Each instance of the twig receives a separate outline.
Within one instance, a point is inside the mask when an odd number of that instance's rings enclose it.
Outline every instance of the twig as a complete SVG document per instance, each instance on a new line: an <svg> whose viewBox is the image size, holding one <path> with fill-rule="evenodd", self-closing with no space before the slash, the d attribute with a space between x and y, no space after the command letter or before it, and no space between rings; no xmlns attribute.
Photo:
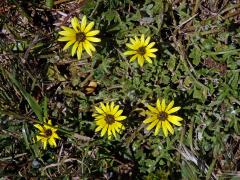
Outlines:
<svg viewBox="0 0 240 180"><path fill-rule="evenodd" d="M31 49L38 41L39 36L37 34L34 39L25 52L24 56L24 60L27 60L29 55L29 53Z"/></svg>
<svg viewBox="0 0 240 180"><path fill-rule="evenodd" d="M14 156L1 158L0 161L12 160L13 158L17 158L27 155L27 153L21 153L23 154L18 154Z"/></svg>

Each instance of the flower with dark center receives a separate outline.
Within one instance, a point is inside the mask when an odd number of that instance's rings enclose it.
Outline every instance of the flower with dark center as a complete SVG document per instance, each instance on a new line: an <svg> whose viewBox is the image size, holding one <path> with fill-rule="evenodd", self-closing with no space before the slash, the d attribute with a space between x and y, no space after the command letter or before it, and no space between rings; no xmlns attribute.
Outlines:
<svg viewBox="0 0 240 180"><path fill-rule="evenodd" d="M174 124L175 125L179 126L183 125L179 122L183 120L182 118L178 116L172 115L172 113L176 112L182 107L173 107L174 103L174 101L171 101L166 107L165 100L164 98L161 102L159 98L156 103L156 107L152 107L151 105L147 105L148 111L146 111L146 113L148 116L149 117L142 122L145 124L149 124L147 128L148 132L149 131L155 127L156 127L154 134L154 135L158 135L161 127L162 127L163 132L164 136L168 136L168 132L170 132L172 134L174 134L174 130L171 124L170 123Z"/></svg>
<svg viewBox="0 0 240 180"><path fill-rule="evenodd" d="M64 50L68 49L71 45L72 46L71 53L73 57L77 52L77 56L78 60L81 59L82 54L84 49L91 57L93 52L97 51L96 50L93 43L99 42L102 40L100 39L95 37L96 35L100 33L100 31L98 30L92 30L93 26L94 26L94 22L90 22L88 25L86 16L83 16L82 21L83 22L79 23L78 19L75 17L71 19L72 28L64 26L60 27L64 30L59 32L59 34L63 36L58 39L58 41L65 41L67 42L63 49Z"/></svg>
<svg viewBox="0 0 240 180"><path fill-rule="evenodd" d="M166 112L160 112L158 117L159 119L159 120L163 121L167 119L168 115Z"/></svg>
<svg viewBox="0 0 240 180"><path fill-rule="evenodd" d="M145 47L141 47L137 50L139 54L143 56L146 52Z"/></svg>
<svg viewBox="0 0 240 180"><path fill-rule="evenodd" d="M141 38L139 38L135 36L133 40L133 38L130 38L130 42L132 43L127 43L126 46L131 49L125 52L124 51L124 55L129 56L133 56L130 58L130 62L131 62L137 59L138 60L138 64L142 67L143 66L145 59L148 63L152 63L152 59L150 58L156 58L156 55L153 53L159 50L158 49L152 47L155 45L155 42L151 42L150 44L150 37L147 37L146 40L143 33L141 36Z"/></svg>
<svg viewBox="0 0 240 180"><path fill-rule="evenodd" d="M76 40L80 42L84 42L86 39L86 35L82 32L80 32L76 34Z"/></svg>
<svg viewBox="0 0 240 180"><path fill-rule="evenodd" d="M45 130L44 134L48 137L50 137L52 134L52 130L50 129L46 129L48 130Z"/></svg>
<svg viewBox="0 0 240 180"><path fill-rule="evenodd" d="M115 121L114 116L112 115L108 115L110 114L106 115L105 119L108 124L110 125L114 123Z"/></svg>
<svg viewBox="0 0 240 180"><path fill-rule="evenodd" d="M56 132L58 128L53 126L52 127L52 123L51 120L48 120L47 124L45 120L44 119L44 124L42 125L38 124L34 124L34 128L35 127L40 130L40 132L36 137L37 141L41 141L43 144L43 148L46 149L48 142L51 147L57 147L56 140L54 139L60 139L60 138L57 133L58 132Z"/></svg>
<svg viewBox="0 0 240 180"><path fill-rule="evenodd" d="M126 116L122 116L123 110L121 110L119 109L119 105L115 105L114 102L109 103L111 104L108 103L107 102L105 106L103 103L100 103L100 107L95 107L95 108L97 112L92 115L95 119L97 127L95 131L97 131L95 132L101 131L101 136L103 136L107 133L109 141L114 135L115 139L117 137L116 134L119 133L119 134L126 128L122 125L121 121L126 119L127 118Z"/></svg>

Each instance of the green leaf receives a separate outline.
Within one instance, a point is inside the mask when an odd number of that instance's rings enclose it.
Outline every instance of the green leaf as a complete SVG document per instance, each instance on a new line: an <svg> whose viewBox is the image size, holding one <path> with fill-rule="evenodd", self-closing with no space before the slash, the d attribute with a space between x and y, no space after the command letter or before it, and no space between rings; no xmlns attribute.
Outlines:
<svg viewBox="0 0 240 180"><path fill-rule="evenodd" d="M46 0L46 5L48 8L52 8L54 4L54 0Z"/></svg>
<svg viewBox="0 0 240 180"><path fill-rule="evenodd" d="M43 121L42 110L41 106L38 103L27 91L23 88L15 78L13 75L6 71L4 72L6 73L13 84L21 93L27 101L34 112L40 121Z"/></svg>
<svg viewBox="0 0 240 180"><path fill-rule="evenodd" d="M195 46L192 50L189 56L189 57L193 59L193 63L194 65L198 65L200 63L201 57L201 49L199 47Z"/></svg>
<svg viewBox="0 0 240 180"><path fill-rule="evenodd" d="M24 123L22 127L22 132L25 144L27 149L31 148L30 147L29 145L30 145L28 138L29 137L29 133L28 128L26 123Z"/></svg>
<svg viewBox="0 0 240 180"><path fill-rule="evenodd" d="M47 119L48 117L48 99L45 95L44 99L42 107L43 107L43 111L44 119Z"/></svg>

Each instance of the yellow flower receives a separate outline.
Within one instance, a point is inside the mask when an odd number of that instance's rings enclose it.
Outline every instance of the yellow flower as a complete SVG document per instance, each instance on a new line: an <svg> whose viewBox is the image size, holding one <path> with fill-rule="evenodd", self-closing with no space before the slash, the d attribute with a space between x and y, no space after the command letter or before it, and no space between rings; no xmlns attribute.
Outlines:
<svg viewBox="0 0 240 180"><path fill-rule="evenodd" d="M170 123L174 124L175 125L179 126L183 125L179 122L183 120L182 118L178 116L172 115L172 113L176 112L182 107L173 107L174 103L174 101L171 101L167 106L164 99L160 102L159 98L156 103L156 107L153 107L149 105L147 105L147 108L150 110L145 112L149 117L145 120L142 122L145 124L151 123L147 128L148 132L156 126L155 132L154 134L155 136L158 135L160 129L162 126L163 134L167 137L168 135L168 131L172 134L174 134L174 130L171 124Z"/></svg>
<svg viewBox="0 0 240 180"><path fill-rule="evenodd" d="M120 115L123 113L123 110L119 110L119 105L117 105L115 106L114 102L111 102L109 106L109 102L108 104L107 102L105 106L103 103L100 103L100 109L99 107L95 107L95 108L97 112L92 115L95 119L97 127L95 131L97 131L95 132L101 131L101 137L105 135L107 131L107 133L109 141L112 137L112 134L116 139L116 132L120 134L122 130L126 129L125 128L122 124L121 121L126 119L128 117Z"/></svg>
<svg viewBox="0 0 240 180"><path fill-rule="evenodd" d="M60 139L60 138L56 132L57 130L57 128L52 126L52 124L51 120L48 120L47 124L44 124L43 126L39 124L34 124L35 127L40 130L40 131L39 135L36 136L37 140L37 141L41 141L43 144L43 148L46 149L47 145L48 142L51 147L55 147L57 146L56 143L55 139Z"/></svg>
<svg viewBox="0 0 240 180"><path fill-rule="evenodd" d="M82 53L84 49L85 49L87 53L91 56L92 56L92 52L96 51L95 47L93 46L92 42L98 42L102 41L98 38L94 37L95 35L99 34L100 31L98 30L92 30L93 26L94 26L94 22L90 22L87 26L87 20L86 16L83 16L81 24L79 24L79 22L77 18L75 17L71 19L71 23L73 28L62 26L60 27L65 31L60 31L59 34L65 36L59 38L58 41L68 41L66 45L64 46L63 50L69 49L68 48L73 44L71 52L72 56L77 52L77 56L78 60L81 59Z"/></svg>
<svg viewBox="0 0 240 180"><path fill-rule="evenodd" d="M135 38L130 38L131 45L130 43L127 43L126 45L127 47L131 49L131 50L124 52L124 55L128 56L129 55L133 55L130 60L130 62L135 61L133 60L138 59L138 64L142 67L144 63L145 60L150 63L152 63L151 57L152 58L156 58L156 55L153 53L159 50L155 48L152 47L155 45L155 42L148 43L150 42L150 37L147 37L145 40L144 34L142 34L140 40L139 38L135 36Z"/></svg>

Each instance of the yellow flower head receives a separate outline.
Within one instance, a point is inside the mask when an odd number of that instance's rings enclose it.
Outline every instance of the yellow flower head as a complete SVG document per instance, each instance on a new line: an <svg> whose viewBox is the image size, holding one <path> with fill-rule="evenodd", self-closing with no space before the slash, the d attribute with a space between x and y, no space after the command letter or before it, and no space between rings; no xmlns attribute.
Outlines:
<svg viewBox="0 0 240 180"><path fill-rule="evenodd" d="M150 42L150 37L147 37L145 40L144 34L142 34L140 40L139 38L135 36L135 38L130 38L131 45L130 43L127 43L126 45L127 47L131 49L131 50L124 52L124 55L133 55L130 60L130 62L135 61L133 60L138 59L138 64L142 67L144 63L145 60L150 63L152 63L151 57L152 58L156 58L156 55L153 53L159 50L155 48L152 47L155 45L155 42L148 43Z"/></svg>
<svg viewBox="0 0 240 180"><path fill-rule="evenodd" d="M43 144L43 148L46 149L47 145L48 142L51 147L55 147L57 146L56 143L55 139L61 139L56 132L57 130L57 128L52 126L52 124L51 120L48 120L47 124L44 124L43 126L39 124L34 124L35 127L40 130L40 133L36 136L37 140L37 141L41 141Z"/></svg>
<svg viewBox="0 0 240 180"><path fill-rule="evenodd" d="M174 134L174 130L171 124L170 123L174 124L175 125L179 126L183 125L179 122L183 120L182 118L178 116L172 115L172 113L176 112L182 107L174 107L173 109L174 101L171 101L166 107L165 100L164 98L161 102L160 102L159 98L156 103L156 107L153 107L149 105L147 105L147 108L150 110L145 112L149 117L145 120L142 122L145 124L151 123L150 124L147 128L148 132L149 131L156 126L155 132L154 134L155 136L158 135L160 129L162 126L163 134L167 137L168 135L168 131L172 134Z"/></svg>
<svg viewBox="0 0 240 180"><path fill-rule="evenodd" d="M115 106L114 102L111 102L109 106L109 102L108 104L107 102L105 106L103 103L99 103L101 107L95 107L95 108L97 112L92 115L95 119L97 127L95 131L97 132L101 130L101 137L105 135L107 131L107 133L109 141L112 137L112 134L116 139L116 132L120 134L122 130L126 129L125 128L122 124L121 121L126 119L128 117L124 116L121 116L123 110L119 110L119 105L117 105Z"/></svg>
<svg viewBox="0 0 240 180"><path fill-rule="evenodd" d="M71 52L73 57L76 52L77 52L77 56L78 60L81 59L82 53L84 49L85 49L87 53L91 56L92 56L92 52L96 51L95 47L93 46L92 42L98 42L102 41L98 38L94 37L95 35L99 34L100 31L98 30L92 30L93 26L94 26L94 22L90 22L87 26L87 20L86 16L83 16L81 24L79 24L79 22L77 18L75 17L71 19L71 23L73 28L62 26L60 27L64 30L62 31L60 31L59 34L65 36L59 38L58 41L68 41L66 45L64 46L63 50L69 49L68 48L73 44Z"/></svg>

